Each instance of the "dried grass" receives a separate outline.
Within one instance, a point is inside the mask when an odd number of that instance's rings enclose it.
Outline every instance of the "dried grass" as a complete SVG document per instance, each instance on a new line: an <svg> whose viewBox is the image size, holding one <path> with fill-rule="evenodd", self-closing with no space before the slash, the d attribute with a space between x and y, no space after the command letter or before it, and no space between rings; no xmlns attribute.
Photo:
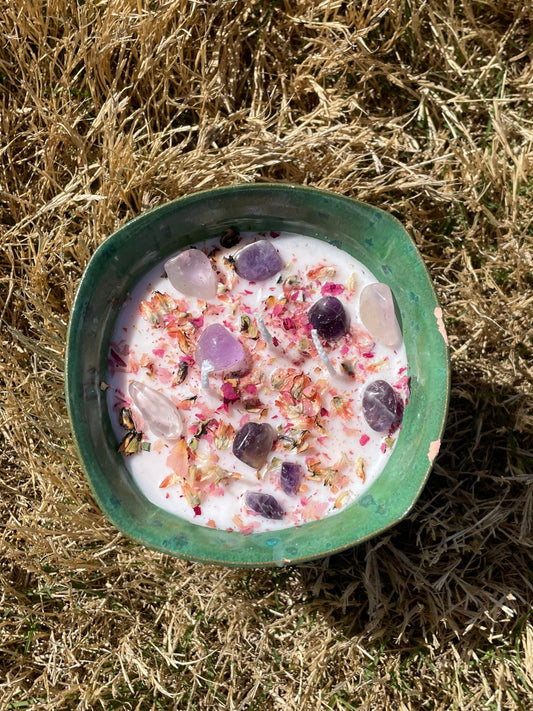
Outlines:
<svg viewBox="0 0 533 711"><path fill-rule="evenodd" d="M0 258L1 486L0 709L108 709L522 709L533 709L532 537L533 507L533 341L532 12L529 0L363 0L349 4L338 0L188 0L86 0L0 0ZM389 209L410 228L429 267L444 308L452 350L454 385L444 448L428 484L410 517L387 533L355 549L316 563L279 570L229 570L193 565L140 548L116 533L95 505L75 457L66 420L62 367L67 318L78 280L94 249L110 232L146 208L199 188L265 180L297 182L331 189Z"/></svg>

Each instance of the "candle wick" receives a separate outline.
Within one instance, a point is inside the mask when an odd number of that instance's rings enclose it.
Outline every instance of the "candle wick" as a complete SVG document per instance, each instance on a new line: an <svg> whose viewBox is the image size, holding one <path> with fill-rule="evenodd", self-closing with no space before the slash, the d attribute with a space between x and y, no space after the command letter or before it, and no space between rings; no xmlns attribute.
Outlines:
<svg viewBox="0 0 533 711"><path fill-rule="evenodd" d="M260 288L257 294L258 310L256 317L256 321L257 325L262 337L267 344L268 345L272 345L273 339L271 334L266 327L264 321L262 312L263 304L262 305L263 297L263 292L261 288Z"/></svg>
<svg viewBox="0 0 533 711"><path fill-rule="evenodd" d="M272 336L266 327L264 323L263 317L261 313L257 313L256 319L257 325L262 337L268 345L271 345L273 341Z"/></svg>
<svg viewBox="0 0 533 711"><path fill-rule="evenodd" d="M201 388L207 391L211 391L209 380L209 374L214 371L214 367L209 360L206 359L202 361L201 370Z"/></svg>
<svg viewBox="0 0 533 711"><path fill-rule="evenodd" d="M320 358L330 374L333 375L337 375L336 371L332 364L321 343L316 329L311 329L311 336Z"/></svg>

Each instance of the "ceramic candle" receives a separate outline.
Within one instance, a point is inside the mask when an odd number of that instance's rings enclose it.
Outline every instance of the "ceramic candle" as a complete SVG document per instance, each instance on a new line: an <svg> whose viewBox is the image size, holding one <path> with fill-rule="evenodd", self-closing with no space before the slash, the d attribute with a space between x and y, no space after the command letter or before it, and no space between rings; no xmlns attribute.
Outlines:
<svg viewBox="0 0 533 711"><path fill-rule="evenodd" d="M151 502L197 524L247 534L299 525L334 514L358 498L382 471L398 437L408 394L407 361L390 289L379 283L366 267L334 245L305 235L271 233L239 235L224 247L217 238L181 251L149 272L134 288L116 323L109 351L108 406L113 427L133 480Z"/></svg>

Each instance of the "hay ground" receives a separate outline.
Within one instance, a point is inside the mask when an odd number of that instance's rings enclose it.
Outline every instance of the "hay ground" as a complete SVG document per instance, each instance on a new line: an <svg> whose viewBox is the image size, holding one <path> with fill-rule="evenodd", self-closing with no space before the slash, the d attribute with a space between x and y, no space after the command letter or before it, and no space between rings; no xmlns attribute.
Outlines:
<svg viewBox="0 0 533 711"><path fill-rule="evenodd" d="M533 12L529 0L153 0L16 0L0 0L0 235L1 391L0 709L19 709L443 710L533 709L533 467L532 354L533 220ZM277 570L240 570L198 566L144 549L118 534L96 506L78 463L70 437L63 392L63 356L68 315L81 274L95 248L114 230L145 209L194 190L245 181L290 181L334 190L385 208L400 218L414 237L431 272L443 307L452 350L453 391L444 445L425 490L409 517L390 531L353 550L314 563Z"/></svg>

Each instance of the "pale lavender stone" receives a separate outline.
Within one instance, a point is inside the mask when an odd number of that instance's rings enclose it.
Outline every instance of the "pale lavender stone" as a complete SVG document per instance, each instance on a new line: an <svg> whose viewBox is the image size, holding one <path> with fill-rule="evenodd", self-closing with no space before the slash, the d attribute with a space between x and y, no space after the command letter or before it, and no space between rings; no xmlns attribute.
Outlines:
<svg viewBox="0 0 533 711"><path fill-rule="evenodd" d="M360 316L364 326L376 341L388 347L395 348L402 343L402 333L395 315L394 304L391 289L384 283L375 283L364 287L360 297Z"/></svg>
<svg viewBox="0 0 533 711"><path fill-rule="evenodd" d="M183 421L180 413L172 401L162 393L138 381L132 381L129 386L129 392L134 404L138 409L145 423L155 435L168 440L176 440L180 438L183 432Z"/></svg>
<svg viewBox="0 0 533 711"><path fill-rule="evenodd" d="M241 277L255 282L259 281L263 281L276 274L283 268L283 262L281 257L271 242L266 240L260 240L245 247L238 252L235 257L235 267L237 274Z"/></svg>
<svg viewBox="0 0 533 711"><path fill-rule="evenodd" d="M201 368L203 361L208 361L213 367L213 372L241 372L245 369L247 362L247 358L245 350L243 346L238 339L223 326L219 324L212 324L204 329L198 341L194 356L195 360Z"/></svg>
<svg viewBox="0 0 533 711"><path fill-rule="evenodd" d="M165 271L172 285L183 294L206 300L214 299L217 292L217 278L210 261L204 252L198 249L189 249L168 260L165 264Z"/></svg>

